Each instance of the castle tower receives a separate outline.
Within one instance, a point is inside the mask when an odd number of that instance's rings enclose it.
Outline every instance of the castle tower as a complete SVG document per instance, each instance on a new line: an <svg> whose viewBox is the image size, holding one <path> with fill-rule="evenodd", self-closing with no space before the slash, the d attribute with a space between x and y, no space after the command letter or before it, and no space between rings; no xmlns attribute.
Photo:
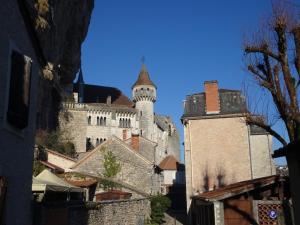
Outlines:
<svg viewBox="0 0 300 225"><path fill-rule="evenodd" d="M82 71L82 69L80 66L78 78L76 84L78 87L78 101L79 103L83 103L84 101L84 85L85 85L84 83Z"/></svg>
<svg viewBox="0 0 300 225"><path fill-rule="evenodd" d="M145 64L143 64L137 80L132 87L132 94L136 109L138 110L140 123L140 134L145 137L151 140L153 139L154 129L154 103L156 100L156 87L152 81L150 79L149 74L146 68Z"/></svg>

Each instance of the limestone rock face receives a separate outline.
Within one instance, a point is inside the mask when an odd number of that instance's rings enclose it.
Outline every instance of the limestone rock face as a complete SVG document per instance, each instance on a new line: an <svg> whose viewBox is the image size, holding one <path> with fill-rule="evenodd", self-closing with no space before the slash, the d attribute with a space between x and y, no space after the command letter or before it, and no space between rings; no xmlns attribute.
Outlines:
<svg viewBox="0 0 300 225"><path fill-rule="evenodd" d="M27 5L39 44L41 50L48 64L42 69L42 75L39 82L38 104L37 129L50 130L56 130L58 123L58 115L60 108L63 95L63 90L70 85L73 81L79 68L81 61L81 46L87 34L91 16L94 5L94 0L25 0Z"/></svg>
<svg viewBox="0 0 300 225"><path fill-rule="evenodd" d="M73 81L80 65L81 53L81 45L85 38L86 37L94 4L94 0L26 0L32 13L33 20L42 48L44 54L49 63L53 64L54 70L58 70L59 80L62 85L67 85Z"/></svg>

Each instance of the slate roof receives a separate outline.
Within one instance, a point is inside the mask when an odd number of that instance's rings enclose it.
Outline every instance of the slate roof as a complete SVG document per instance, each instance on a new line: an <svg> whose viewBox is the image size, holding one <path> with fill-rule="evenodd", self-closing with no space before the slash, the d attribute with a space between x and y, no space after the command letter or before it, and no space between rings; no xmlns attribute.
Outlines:
<svg viewBox="0 0 300 225"><path fill-rule="evenodd" d="M177 170L177 168L179 163L176 158L172 155L168 155L170 156L165 157L159 165L159 168L163 170Z"/></svg>
<svg viewBox="0 0 300 225"><path fill-rule="evenodd" d="M215 201L226 199L232 197L251 191L255 189L264 187L278 182L280 177L275 175L272 176L264 177L251 180L244 181L232 184L226 186L215 190L202 193L194 197L194 198L206 200Z"/></svg>
<svg viewBox="0 0 300 225"><path fill-rule="evenodd" d="M217 115L236 114L245 113L247 110L245 98L240 91L236 90L223 89L219 89L220 111L221 112ZM198 93L190 95L189 94L186 98L184 109L184 113L183 117L203 116L207 115L205 111L206 106L205 99L205 94L203 91L202 93Z"/></svg>
<svg viewBox="0 0 300 225"><path fill-rule="evenodd" d="M155 84L151 81L149 74L145 65L146 64L143 64L137 80L133 85L132 88L138 85L150 85L155 87L156 88Z"/></svg>
<svg viewBox="0 0 300 225"><path fill-rule="evenodd" d="M133 102L125 95L118 89L114 87L100 86L96 85L84 84L84 102L82 103L107 103L107 100L108 96L111 96L111 104L116 105L120 105L129 107L133 107ZM78 83L74 83L73 89L74 93L79 91L79 85Z"/></svg>

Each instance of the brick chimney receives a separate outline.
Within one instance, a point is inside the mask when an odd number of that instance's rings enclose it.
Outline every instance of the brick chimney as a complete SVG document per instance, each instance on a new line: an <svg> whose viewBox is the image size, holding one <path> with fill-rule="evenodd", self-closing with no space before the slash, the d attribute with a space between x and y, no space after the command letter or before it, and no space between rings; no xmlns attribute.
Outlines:
<svg viewBox="0 0 300 225"><path fill-rule="evenodd" d="M215 114L220 113L219 93L218 90L218 83L215 79L214 81L206 81L204 82L205 90L206 111L207 114Z"/></svg>
<svg viewBox="0 0 300 225"><path fill-rule="evenodd" d="M139 151L139 133L137 132L132 132L131 141L131 146L134 150Z"/></svg>

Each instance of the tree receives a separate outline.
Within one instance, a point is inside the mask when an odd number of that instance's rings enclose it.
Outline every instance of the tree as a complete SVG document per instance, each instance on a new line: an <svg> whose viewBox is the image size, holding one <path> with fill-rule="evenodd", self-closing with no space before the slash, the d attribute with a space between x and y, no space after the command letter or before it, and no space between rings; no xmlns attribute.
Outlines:
<svg viewBox="0 0 300 225"><path fill-rule="evenodd" d="M114 178L121 170L121 165L117 160L116 156L110 151L108 151L102 150L105 152L104 157L103 167L104 167L103 177L106 178ZM103 180L101 183L105 191L106 190L110 190L118 186L117 184L111 181L107 180Z"/></svg>
<svg viewBox="0 0 300 225"><path fill-rule="evenodd" d="M171 202L169 198L165 196L158 194L160 195L153 196L150 198L151 204L151 213L150 218L151 216L150 224L147 220L148 224L155 225L159 225L164 223L164 214L169 207L171 206Z"/></svg>
<svg viewBox="0 0 300 225"><path fill-rule="evenodd" d="M244 49L246 57L248 69L258 85L267 91L270 95L273 103L277 112L278 118L282 120L288 135L288 141L277 131L261 117L256 117L248 115L246 119L248 124L258 126L266 130L272 135L284 146L292 146L296 153L291 157L287 155L287 161L290 172L293 202L295 212L300 211L300 197L297 192L300 188L298 180L299 172L300 158L299 154L300 128L299 97L300 73L300 18L299 13L293 13L294 8L288 8L288 5L277 4L273 9L271 17L267 21L254 36L254 40L247 42ZM296 224L300 224L300 217L295 213L296 220Z"/></svg>

